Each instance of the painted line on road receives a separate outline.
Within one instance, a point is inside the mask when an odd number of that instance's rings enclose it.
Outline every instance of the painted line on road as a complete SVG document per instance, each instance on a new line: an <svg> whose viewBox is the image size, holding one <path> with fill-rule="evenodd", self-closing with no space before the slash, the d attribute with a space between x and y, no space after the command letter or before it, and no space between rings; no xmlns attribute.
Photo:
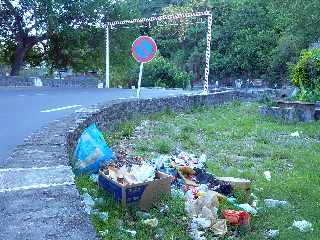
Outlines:
<svg viewBox="0 0 320 240"><path fill-rule="evenodd" d="M10 192L15 191L26 190L37 189L53 187L62 186L67 186L74 185L74 182L62 182L64 183L50 184L36 184L27 186L17 187L10 188L4 189L0 189L0 193Z"/></svg>
<svg viewBox="0 0 320 240"><path fill-rule="evenodd" d="M21 94L19 95L17 96L19 97L25 97L27 95Z"/></svg>
<svg viewBox="0 0 320 240"><path fill-rule="evenodd" d="M16 168L0 169L0 192L9 192L14 191L34 189L54 187L68 185L74 185L74 175L70 166L58 165L59 166L45 167L23 168Z"/></svg>
<svg viewBox="0 0 320 240"><path fill-rule="evenodd" d="M126 98L122 97L116 99L119 100L133 99L138 97L134 96L132 97L128 97Z"/></svg>
<svg viewBox="0 0 320 240"><path fill-rule="evenodd" d="M44 96L48 94L41 93L37 93L34 95L39 96Z"/></svg>
<svg viewBox="0 0 320 240"><path fill-rule="evenodd" d="M71 169L71 167L69 166L62 165L58 165L53 167L51 166L40 167L24 168L12 168L0 169L0 175L1 173L1 172L5 172L12 171L17 172L17 171L34 170L49 170L53 168L56 169L60 169L58 168L65 169Z"/></svg>
<svg viewBox="0 0 320 240"><path fill-rule="evenodd" d="M58 111L70 109L80 107L83 105L71 105L73 106L68 106L56 108L45 110L39 111L42 113L48 113Z"/></svg>

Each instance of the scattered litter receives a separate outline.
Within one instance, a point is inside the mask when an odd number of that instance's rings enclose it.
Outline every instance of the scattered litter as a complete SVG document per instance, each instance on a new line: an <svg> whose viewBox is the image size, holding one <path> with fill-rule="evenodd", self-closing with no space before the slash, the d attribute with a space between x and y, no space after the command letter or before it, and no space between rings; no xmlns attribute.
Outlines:
<svg viewBox="0 0 320 240"><path fill-rule="evenodd" d="M99 173L99 186L108 192L112 194L116 201L121 203L123 207L134 204L142 210L149 210L161 196L161 195L170 193L172 177L171 176L155 170L155 168L151 168L149 164L145 164L135 167L134 172L132 167L123 166L118 168L111 166L101 169Z"/></svg>
<svg viewBox="0 0 320 240"><path fill-rule="evenodd" d="M245 191L250 195L251 193L251 181L246 179L231 177L217 177L217 180L228 183L230 183L230 184L233 188L237 188L241 189Z"/></svg>
<svg viewBox="0 0 320 240"><path fill-rule="evenodd" d="M129 230L123 229L124 231L128 233L133 237L138 233L134 230Z"/></svg>
<svg viewBox="0 0 320 240"><path fill-rule="evenodd" d="M254 215L257 214L257 210L252 206L248 204L249 203L239 204L237 203L237 199L234 197L230 197L226 200L230 203L231 203L238 208L239 208Z"/></svg>
<svg viewBox="0 0 320 240"><path fill-rule="evenodd" d="M117 168L109 165L108 169L102 171L111 179L125 186L130 185L142 183L148 181L152 181L155 177L155 168L149 164L144 163L146 164L140 165L132 165L131 167L123 166L121 168Z"/></svg>
<svg viewBox="0 0 320 240"><path fill-rule="evenodd" d="M257 210L247 203L243 204L235 204L235 206L239 207L241 209L254 215L257 214Z"/></svg>
<svg viewBox="0 0 320 240"><path fill-rule="evenodd" d="M177 166L188 166L193 169L196 168L203 168L206 160L206 156L207 155L203 154L199 157L197 157L193 154L189 154L186 152L181 151L180 153L179 153L175 156L173 156L173 159Z"/></svg>
<svg viewBox="0 0 320 240"><path fill-rule="evenodd" d="M206 192L202 192L200 196L194 198L192 197L188 199L185 204L186 211L191 219L192 217L192 222L190 228L190 236L194 239L205 239L201 230L205 230L211 228L212 224L217 222L218 216L219 197L221 194L211 190L207 190ZM218 229L220 227L214 226ZM196 191L200 189L196 189L195 193Z"/></svg>
<svg viewBox="0 0 320 240"><path fill-rule="evenodd" d="M217 207L219 206L218 195L216 192L209 190L203 196L193 200L192 199L187 201L186 204L186 210L190 218L191 217L202 217L206 218L210 220L213 220L217 218L217 211L218 211Z"/></svg>
<svg viewBox="0 0 320 240"><path fill-rule="evenodd" d="M98 183L98 180L99 174L91 174L90 176L90 180L94 182L94 183Z"/></svg>
<svg viewBox="0 0 320 240"><path fill-rule="evenodd" d="M102 221L106 221L107 220L109 215L108 214L107 212L97 212L99 211L95 212L95 213Z"/></svg>
<svg viewBox="0 0 320 240"><path fill-rule="evenodd" d="M266 206L270 208L283 207L288 207L289 205L290 204L286 201L277 200L273 199L265 199L264 202Z"/></svg>
<svg viewBox="0 0 320 240"><path fill-rule="evenodd" d="M105 204L106 200L105 202L105 199L101 198L97 198L94 200L96 206L97 205L101 205Z"/></svg>
<svg viewBox="0 0 320 240"><path fill-rule="evenodd" d="M138 165L134 165L131 167L131 171L134 176L137 180L136 184L137 183L142 183L148 181L152 181L155 177L155 167L148 164L144 164L140 166Z"/></svg>
<svg viewBox="0 0 320 240"><path fill-rule="evenodd" d="M85 193L82 195L84 206L85 204L85 212L88 212L86 213L90 214L95 203L91 196L87 193Z"/></svg>
<svg viewBox="0 0 320 240"><path fill-rule="evenodd" d="M165 205L160 208L160 213L165 214L167 214L169 211L170 210L168 205Z"/></svg>
<svg viewBox="0 0 320 240"><path fill-rule="evenodd" d="M244 211L227 210L223 210L222 213L225 219L232 225L250 225L250 218L251 220L250 214Z"/></svg>
<svg viewBox="0 0 320 240"><path fill-rule="evenodd" d="M200 228L205 229L210 227L211 225L211 220L206 218L200 217L198 218L193 218L192 221L191 225L193 229Z"/></svg>
<svg viewBox="0 0 320 240"><path fill-rule="evenodd" d="M105 230L103 231L99 231L99 234L103 237L105 237L109 234L109 230Z"/></svg>
<svg viewBox="0 0 320 240"><path fill-rule="evenodd" d="M251 207L257 208L258 204L258 200L253 200L251 205L253 206Z"/></svg>
<svg viewBox="0 0 320 240"><path fill-rule="evenodd" d="M184 196L184 192L180 189L174 188L174 186L171 190L171 194L174 196L179 197L183 197Z"/></svg>
<svg viewBox="0 0 320 240"><path fill-rule="evenodd" d="M270 171L266 171L265 170L264 175L267 181L271 181L271 172Z"/></svg>
<svg viewBox="0 0 320 240"><path fill-rule="evenodd" d="M143 219L148 219L152 216L147 212L141 211L137 211L136 214L137 216Z"/></svg>
<svg viewBox="0 0 320 240"><path fill-rule="evenodd" d="M190 237L194 240L205 240L207 239L203 236L205 233L204 231L200 231L196 229L191 229L190 233Z"/></svg>
<svg viewBox="0 0 320 240"><path fill-rule="evenodd" d="M300 135L298 131L294 132L289 135L292 137L299 137Z"/></svg>
<svg viewBox="0 0 320 240"><path fill-rule="evenodd" d="M274 239L278 237L279 235L279 230L278 230L268 229L270 230L266 230L264 234L264 236L268 239Z"/></svg>
<svg viewBox="0 0 320 240"><path fill-rule="evenodd" d="M161 240L164 239L165 231L163 228L158 228L156 231L155 239Z"/></svg>
<svg viewBox="0 0 320 240"><path fill-rule="evenodd" d="M97 173L99 170L99 168L107 164L112 158L112 152L106 143L101 132L97 128L95 124L91 124L88 128L86 128L79 138L77 146L75 150L74 155L76 160L75 165L75 169L77 174L86 173Z"/></svg>
<svg viewBox="0 0 320 240"><path fill-rule="evenodd" d="M292 226L296 228L301 232L306 232L313 231L312 224L309 222L305 220L297 221L294 220L294 222Z"/></svg>
<svg viewBox="0 0 320 240"><path fill-rule="evenodd" d="M143 222L144 224L153 228L157 227L159 222L158 223L158 219L156 218L151 218L153 219L149 219L143 220Z"/></svg>
<svg viewBox="0 0 320 240"><path fill-rule="evenodd" d="M146 163L141 157L133 157L128 155L125 150L118 150L114 161L108 164L108 166L100 169L99 185L108 190L112 184L112 188L125 192L124 197L117 197L117 191L113 192L116 199L122 202L130 202L134 199L144 199L145 189L143 184L152 181L156 181L159 174L172 176L168 182L168 187L173 195L180 196L185 198L185 209L188 216L191 220L189 227L189 234L192 239L197 240L206 240L205 233L208 231L214 232L215 236L222 237L226 235L228 231L227 226L227 221L232 225L236 225L240 231L246 231L250 229L251 214L257 214L257 210L253 206L246 203L238 204L236 198L234 198L234 190L240 188L250 199L251 193L251 180L231 177L217 177L207 172L205 168L206 156L203 154L199 156L182 151L177 150L175 154L171 155L161 155ZM143 224L152 228L156 228L159 223L158 218L152 218L149 213L137 210L136 215L141 219ZM219 219L218 211L219 203L226 200L244 211L237 211L222 209L222 212L225 219ZM159 209L160 213L167 214L170 210L168 205L162 205ZM126 192L130 190L130 186L134 186L134 195L128 199ZM155 239L162 239L165 233L157 233ZM158 186L154 191L159 192ZM143 193L143 195L135 194L139 192Z"/></svg>
<svg viewBox="0 0 320 240"><path fill-rule="evenodd" d="M154 165L156 168L158 170L163 167L166 168L170 167L171 163L171 156L167 155L159 155L158 157L153 160L154 164Z"/></svg>
<svg viewBox="0 0 320 240"><path fill-rule="evenodd" d="M227 228L226 219L219 219L212 225L211 229L213 230L214 234L220 237L222 237L228 232Z"/></svg>

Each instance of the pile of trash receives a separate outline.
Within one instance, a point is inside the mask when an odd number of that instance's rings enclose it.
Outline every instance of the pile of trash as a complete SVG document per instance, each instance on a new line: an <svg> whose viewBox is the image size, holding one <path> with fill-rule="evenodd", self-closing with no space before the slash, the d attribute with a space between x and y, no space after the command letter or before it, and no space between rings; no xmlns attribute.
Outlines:
<svg viewBox="0 0 320 240"><path fill-rule="evenodd" d="M141 165L123 166L119 168L115 167L117 166L109 165L108 167L104 168L101 169L102 172L111 179L118 182L120 184L124 186L142 183L149 181L151 181L155 179L155 171L157 169L153 166L145 163Z"/></svg>
<svg viewBox="0 0 320 240"><path fill-rule="evenodd" d="M207 156L203 154L199 156L178 150L173 155L161 155L150 161L146 161L142 158L137 156L128 156L126 149L118 149L114 155L105 142L102 135L94 124L87 128L79 140L75 153L76 160L75 169L80 173L92 174L94 181L98 182L98 174L93 174L99 171L109 178L125 187L152 181L156 179L156 175L160 172L171 176L171 192L174 194L182 194L185 199L185 209L187 214L190 219L189 230L190 237L195 240L205 240L207 232L217 237L229 236L250 230L250 222L252 217L258 213L257 208L257 199L251 192L251 182L246 179L227 177L217 177L207 172L205 164ZM304 220L300 221L294 221L292 226L302 232L313 231L312 224ZM281 207L290 207L289 202L271 199L264 199L265 206L270 208ZM86 205L86 211L90 213L95 202L100 202L100 199L93 200L87 192L83 197ZM279 235L279 230L275 229L270 229L265 231L265 237L269 239L273 238ZM158 219L145 219L144 224L154 227L158 225ZM240 190L246 199L246 203L242 200L239 204L235 193ZM264 174L267 181L271 181L271 171L265 171ZM106 220L108 217L107 213L101 213L99 217ZM136 231L127 230L134 236ZM232 232L228 231L228 226L232 226ZM167 186L170 192L170 179Z"/></svg>
<svg viewBox="0 0 320 240"><path fill-rule="evenodd" d="M236 198L233 198L234 190L240 188L250 199L251 189L251 183L249 180L229 177L217 177L207 172L205 168L206 155L197 156L183 151L177 151L175 155L161 155L152 161L157 170L171 175L174 179L172 187L175 192L180 191L185 197L185 207L187 214L191 220L189 231L191 238L197 240L206 240L205 233L210 230L215 236L220 237L225 236L228 232L227 224L233 225L237 227L242 231L246 231L250 229L250 224L251 214L255 215L258 211L249 204L238 204ZM233 205L235 209L239 209L239 211L219 208L220 203L228 202L229 204Z"/></svg>
<svg viewBox="0 0 320 240"><path fill-rule="evenodd" d="M154 180L157 171L170 175L173 180L171 186L172 192L179 192L185 196L185 208L188 216L191 220L189 230L190 235L193 239L200 240L206 239L204 235L207 231L211 231L214 235L220 237L225 236L228 232L227 224L233 225L242 230L250 230L250 224L251 214L255 215L258 211L249 204L238 204L236 198L233 197L235 189L240 188L250 199L251 189L251 183L249 180L230 177L217 177L207 172L205 168L206 155L197 156L183 151L176 151L176 153L171 155L161 155L151 161L145 161L141 158L136 157L132 157L128 160L125 152L119 151L115 160L111 161L107 167L101 168L101 171L109 178L124 186L129 186L134 184L138 184ZM228 209L222 209L218 207L222 202L227 202L240 211Z"/></svg>

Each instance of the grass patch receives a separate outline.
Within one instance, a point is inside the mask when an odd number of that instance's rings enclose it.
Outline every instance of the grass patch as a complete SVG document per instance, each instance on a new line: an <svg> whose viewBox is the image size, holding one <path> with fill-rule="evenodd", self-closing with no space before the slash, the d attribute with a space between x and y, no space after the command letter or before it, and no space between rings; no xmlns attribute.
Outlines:
<svg viewBox="0 0 320 240"><path fill-rule="evenodd" d="M105 240L114 239L118 240L129 239L139 239L143 240L156 239L189 239L187 232L187 217L184 208L184 199L181 197L176 197L164 196L157 205L149 211L150 218L157 218L159 221L159 225L155 228L149 227L143 224L144 216L140 214L138 209L133 206L126 209L123 208L117 203L107 194L103 191L91 180L89 176L78 176L76 179L76 184L81 194L88 192L93 198L103 198L105 203L97 205L94 208L99 211L108 213L108 218L105 222L95 213L91 213L91 219L95 227L100 238ZM165 212L160 211L164 204L168 206L169 211ZM137 232L136 236L132 236L127 230L133 230Z"/></svg>
<svg viewBox="0 0 320 240"><path fill-rule="evenodd" d="M224 106L212 108L196 108L183 113L176 114L169 111L163 114L157 114L147 118L151 123L144 126L139 133L140 137L127 139L128 143L133 146L133 154L143 155L147 160L159 154L167 154L178 148L197 154L205 153L208 159L207 164L208 170L218 176L229 176L247 178L253 181L253 192L258 198L259 215L252 219L252 231L238 239L264 239L263 234L266 229L280 229L279 239L319 239L320 233L320 194L319 190L320 182L319 172L320 152L320 122L306 123L290 123L259 117L257 108L258 104L236 102ZM138 232L135 239L155 239L159 235L155 229L149 229L141 224L141 219L134 217L135 210L123 210L109 198L104 210L109 212L109 219L107 223L97 223L97 219L93 218L98 230L102 231L108 229L111 235L107 239L131 239L130 234L119 231L119 219L121 220L124 229L133 229ZM152 209L150 213L160 221L160 227L165 233L161 239L188 239L183 200L178 198L169 198L167 203L170 207L169 216L162 216L158 208ZM112 146L124 137L135 135L134 128L140 121L132 121L120 127L118 132L110 137ZM282 200L286 200L291 204L291 208L269 209L264 206L263 201L266 197ZM291 227L293 220L302 220L303 218L313 224L314 232L301 233ZM271 171L272 177L271 182L265 180L263 172L267 170ZM77 185L80 187L90 180L86 179L77 179ZM299 131L300 137L291 137L290 133ZM102 194L98 189L92 190L92 194ZM237 192L239 199L244 198L243 193ZM85 188L95 189L95 185L90 185Z"/></svg>

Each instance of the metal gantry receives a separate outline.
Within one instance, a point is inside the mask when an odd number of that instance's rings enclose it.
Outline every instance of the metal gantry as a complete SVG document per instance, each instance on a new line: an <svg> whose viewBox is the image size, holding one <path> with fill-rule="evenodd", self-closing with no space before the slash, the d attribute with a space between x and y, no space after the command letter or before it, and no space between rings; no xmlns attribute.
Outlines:
<svg viewBox="0 0 320 240"><path fill-rule="evenodd" d="M124 27L125 25L146 23L166 21L167 20L177 20L182 18L207 17L207 24L208 28L207 33L207 46L206 51L205 78L203 92L208 95L209 72L210 56L211 43L212 27L212 15L210 11L203 11L205 12L183 13L153 17L136 19L119 21L106 22L106 75L105 84L108 89L110 85L110 73L109 69L110 63L109 57L110 59L109 42L109 30L117 26L121 26Z"/></svg>

